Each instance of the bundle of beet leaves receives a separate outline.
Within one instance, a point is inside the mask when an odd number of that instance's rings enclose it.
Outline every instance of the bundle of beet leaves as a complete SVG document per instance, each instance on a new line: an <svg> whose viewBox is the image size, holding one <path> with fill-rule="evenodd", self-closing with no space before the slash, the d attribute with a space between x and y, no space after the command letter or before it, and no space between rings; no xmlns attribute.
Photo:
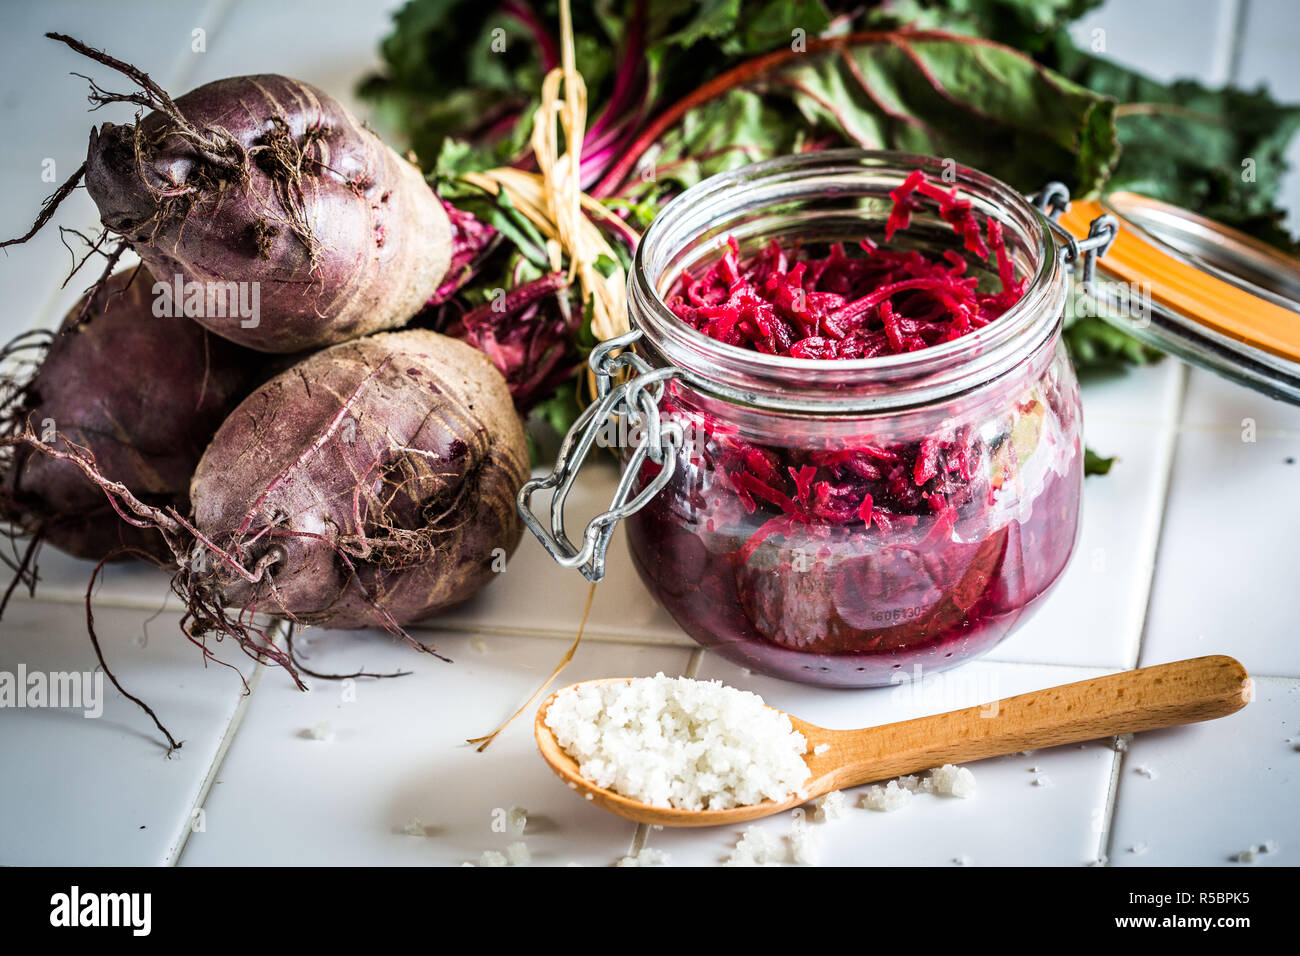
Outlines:
<svg viewBox="0 0 1300 956"><path fill-rule="evenodd" d="M1187 80L1165 85L1074 46L1067 27L1102 0L1025 3L1014 0L898 0L860 5L838 14L822 0L586 1L573 3L576 58L588 90L591 116L581 155L581 185L635 232L644 228L668 199L709 175L778 154L843 146L900 150L947 157L990 173L1026 192L1060 179L1079 197L1107 189L1133 189L1198 211L1287 249L1295 248L1275 201L1285 149L1300 120L1300 108L1278 105L1263 91L1209 90ZM384 126L403 135L444 196L496 227L501 240L446 310L448 327L463 313L496 320L475 336L504 345L529 368L508 373L512 383L529 382L525 402L562 432L577 413L580 375L551 395L541 394L573 359L559 343L540 341L571 328L569 343L579 356L593 341L581 322L561 322L557 302L532 294L549 271L544 241L514 207L465 183L463 174L504 165L535 168L529 142L542 76L559 62L558 0L411 0L395 15L393 31L381 45L386 67L360 86ZM1082 374L1107 374L1159 355L1102 319L1069 311L1066 341ZM525 289L518 323L510 312L474 313L496 289ZM1248 183L1240 175L1241 156L1255 159L1257 175ZM1089 456L1092 470L1104 470L1107 460ZM616 246L623 256L634 238Z"/></svg>

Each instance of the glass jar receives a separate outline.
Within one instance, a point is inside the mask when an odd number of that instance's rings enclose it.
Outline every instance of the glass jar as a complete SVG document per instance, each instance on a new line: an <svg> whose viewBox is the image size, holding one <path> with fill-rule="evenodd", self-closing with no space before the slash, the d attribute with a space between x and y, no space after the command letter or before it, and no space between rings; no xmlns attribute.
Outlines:
<svg viewBox="0 0 1300 956"><path fill-rule="evenodd" d="M899 669L952 667L989 650L1029 617L1062 574L1076 545L1082 486L1081 412L1077 381L1061 339L1068 270L1048 220L1018 192L986 175L919 155L833 151L786 157L719 175L681 194L653 222L637 250L628 292L636 358L625 359L653 384L658 416L676 429L669 455L645 455L645 442L624 443L625 483L620 504L588 528L587 542L607 542L614 519L625 518L631 557L645 585L689 635L733 662L766 674L825 686L864 687L888 684ZM973 333L917 352L841 361L775 356L724 344L679 321L665 302L682 275L706 268L732 236L746 257L775 239L813 252L822 244L882 237L893 190L915 169L959 189L979 217L999 220L1017 275L1027 278L1023 298L998 319ZM937 254L959 246L935 207L925 206L889 245ZM645 425L647 390L623 393ZM579 566L584 555L569 548L566 563Z"/></svg>

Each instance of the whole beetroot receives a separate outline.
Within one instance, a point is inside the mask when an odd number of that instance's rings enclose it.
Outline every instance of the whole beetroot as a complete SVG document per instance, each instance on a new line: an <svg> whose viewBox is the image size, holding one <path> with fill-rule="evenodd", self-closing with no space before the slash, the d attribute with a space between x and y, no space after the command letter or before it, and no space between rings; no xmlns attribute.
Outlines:
<svg viewBox="0 0 1300 956"><path fill-rule="evenodd" d="M210 549L209 567L192 575L190 585L198 611L232 606L330 627L384 626L394 631L465 599L484 585L518 543L522 529L513 500L527 473L529 457L523 431L504 380L484 354L461 342L423 329L373 335L316 353L258 388L241 403L218 430L196 470L191 491L195 535Z"/></svg>
<svg viewBox="0 0 1300 956"><path fill-rule="evenodd" d="M58 331L51 336L33 377L11 386L4 433L0 438L0 511L20 531L79 557L100 560L128 547L171 558L171 551L157 530L134 526L120 519L99 486L62 454L73 452L94 462L104 480L128 486L142 501L187 512L190 481L203 450L221 422L251 386L262 356L230 344L185 318L154 317L151 277L143 270L118 272L70 311Z"/></svg>
<svg viewBox="0 0 1300 956"><path fill-rule="evenodd" d="M201 290L183 313L227 339L260 351L285 353L317 348L404 324L440 291L452 254L452 228L445 208L418 171L361 124L338 101L313 86L275 74L221 79L174 100L142 71L61 34L47 35L133 79L140 92L110 93L92 83L92 103L129 102L153 109L133 125L104 124L92 130L86 163L50 200L29 236L42 226L82 174L105 229L122 237L164 285Z"/></svg>

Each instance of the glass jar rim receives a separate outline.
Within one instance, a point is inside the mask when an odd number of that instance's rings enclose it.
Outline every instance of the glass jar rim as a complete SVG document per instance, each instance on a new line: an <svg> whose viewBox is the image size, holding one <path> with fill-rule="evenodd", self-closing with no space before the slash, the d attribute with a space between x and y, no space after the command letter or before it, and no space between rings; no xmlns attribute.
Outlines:
<svg viewBox="0 0 1300 956"><path fill-rule="evenodd" d="M1066 277L1048 221L1021 193L991 176L940 158L902 152L843 149L782 156L714 175L679 194L656 217L638 245L627 285L631 325L664 363L677 367L688 384L733 402L784 411L834 414L894 410L951 397L1003 376L1060 331ZM988 215L1017 230L1034 257L1032 276L1021 299L994 322L957 339L914 352L847 360L807 359L772 355L723 343L682 322L671 310L657 286L668 262L724 219L775 203L815 195L818 188L834 188L838 194L849 195L854 177L896 176L899 182L916 169L957 187Z"/></svg>

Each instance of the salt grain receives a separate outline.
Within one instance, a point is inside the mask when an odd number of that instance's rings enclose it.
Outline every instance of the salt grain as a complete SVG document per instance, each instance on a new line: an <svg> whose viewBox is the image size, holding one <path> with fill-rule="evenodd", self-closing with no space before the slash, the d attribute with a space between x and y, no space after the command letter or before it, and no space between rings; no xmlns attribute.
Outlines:
<svg viewBox="0 0 1300 956"><path fill-rule="evenodd" d="M327 721L322 721L311 728L308 732L309 738L319 741L326 741L332 739L333 735L331 724Z"/></svg>
<svg viewBox="0 0 1300 956"><path fill-rule="evenodd" d="M486 643L482 637L475 636L470 639L470 645L473 650L478 653L486 653L488 648Z"/></svg>
<svg viewBox="0 0 1300 956"><path fill-rule="evenodd" d="M1052 784L1050 777L1043 775L1039 775L1033 780L1033 785L1043 787L1051 786Z"/></svg>
<svg viewBox="0 0 1300 956"><path fill-rule="evenodd" d="M1149 779L1154 780L1158 778L1158 773L1152 768L1146 765L1138 765L1135 769L1136 773L1144 776Z"/></svg>
<svg viewBox="0 0 1300 956"><path fill-rule="evenodd" d="M1135 855L1144 855L1148 850L1148 844L1144 842L1140 842L1129 847L1129 852Z"/></svg>
<svg viewBox="0 0 1300 956"><path fill-rule="evenodd" d="M964 767L948 764L929 772L934 794L946 795L964 799L970 797L975 792L975 780L972 772Z"/></svg>
<svg viewBox="0 0 1300 956"><path fill-rule="evenodd" d="M758 695L726 686L719 682L665 677L662 673L653 678L639 678L626 683L584 684L561 691L547 710L546 722L562 748L577 761L581 775L598 786L653 806L692 810L716 810L759 803L766 799L782 800L799 793L810 774L802 756L808 747L805 738L793 729L789 717L767 707Z"/></svg>
<svg viewBox="0 0 1300 956"><path fill-rule="evenodd" d="M641 867L664 866L668 864L669 855L664 851L644 846L636 855L623 857L615 866L622 867Z"/></svg>
<svg viewBox="0 0 1300 956"><path fill-rule="evenodd" d="M899 810L908 805L911 799L913 791L899 785L898 781L890 781L886 786L877 785L869 787L864 793L861 799L861 806L868 809L884 812L893 812Z"/></svg>
<svg viewBox="0 0 1300 956"><path fill-rule="evenodd" d="M785 862L787 854L782 840L757 827L749 827L742 835L735 848L723 866L762 866L773 865Z"/></svg>
<svg viewBox="0 0 1300 956"><path fill-rule="evenodd" d="M813 749L813 754L818 756L827 752L831 749L829 744L824 743L816 745Z"/></svg>
<svg viewBox="0 0 1300 956"><path fill-rule="evenodd" d="M524 842L520 841L509 844L506 848L506 856L511 866L523 866L531 862L531 855Z"/></svg>
<svg viewBox="0 0 1300 956"><path fill-rule="evenodd" d="M509 829L518 834L522 834L526 827L528 811L524 808L516 806L512 806L507 813L507 825Z"/></svg>
<svg viewBox="0 0 1300 956"><path fill-rule="evenodd" d="M485 850L481 855L478 865L484 867L504 867L509 865L506 856L499 852L490 850Z"/></svg>
<svg viewBox="0 0 1300 956"><path fill-rule="evenodd" d="M833 791L815 800L815 808L814 819L818 822L828 822L840 819L846 814L848 807L848 801L846 795L841 791Z"/></svg>
<svg viewBox="0 0 1300 956"><path fill-rule="evenodd" d="M413 817L408 820L404 825L402 831L405 835L416 836L426 836L426 827L421 819Z"/></svg>
<svg viewBox="0 0 1300 956"><path fill-rule="evenodd" d="M969 866L973 864L972 858L966 855L961 855L952 859L952 862L958 866Z"/></svg>

